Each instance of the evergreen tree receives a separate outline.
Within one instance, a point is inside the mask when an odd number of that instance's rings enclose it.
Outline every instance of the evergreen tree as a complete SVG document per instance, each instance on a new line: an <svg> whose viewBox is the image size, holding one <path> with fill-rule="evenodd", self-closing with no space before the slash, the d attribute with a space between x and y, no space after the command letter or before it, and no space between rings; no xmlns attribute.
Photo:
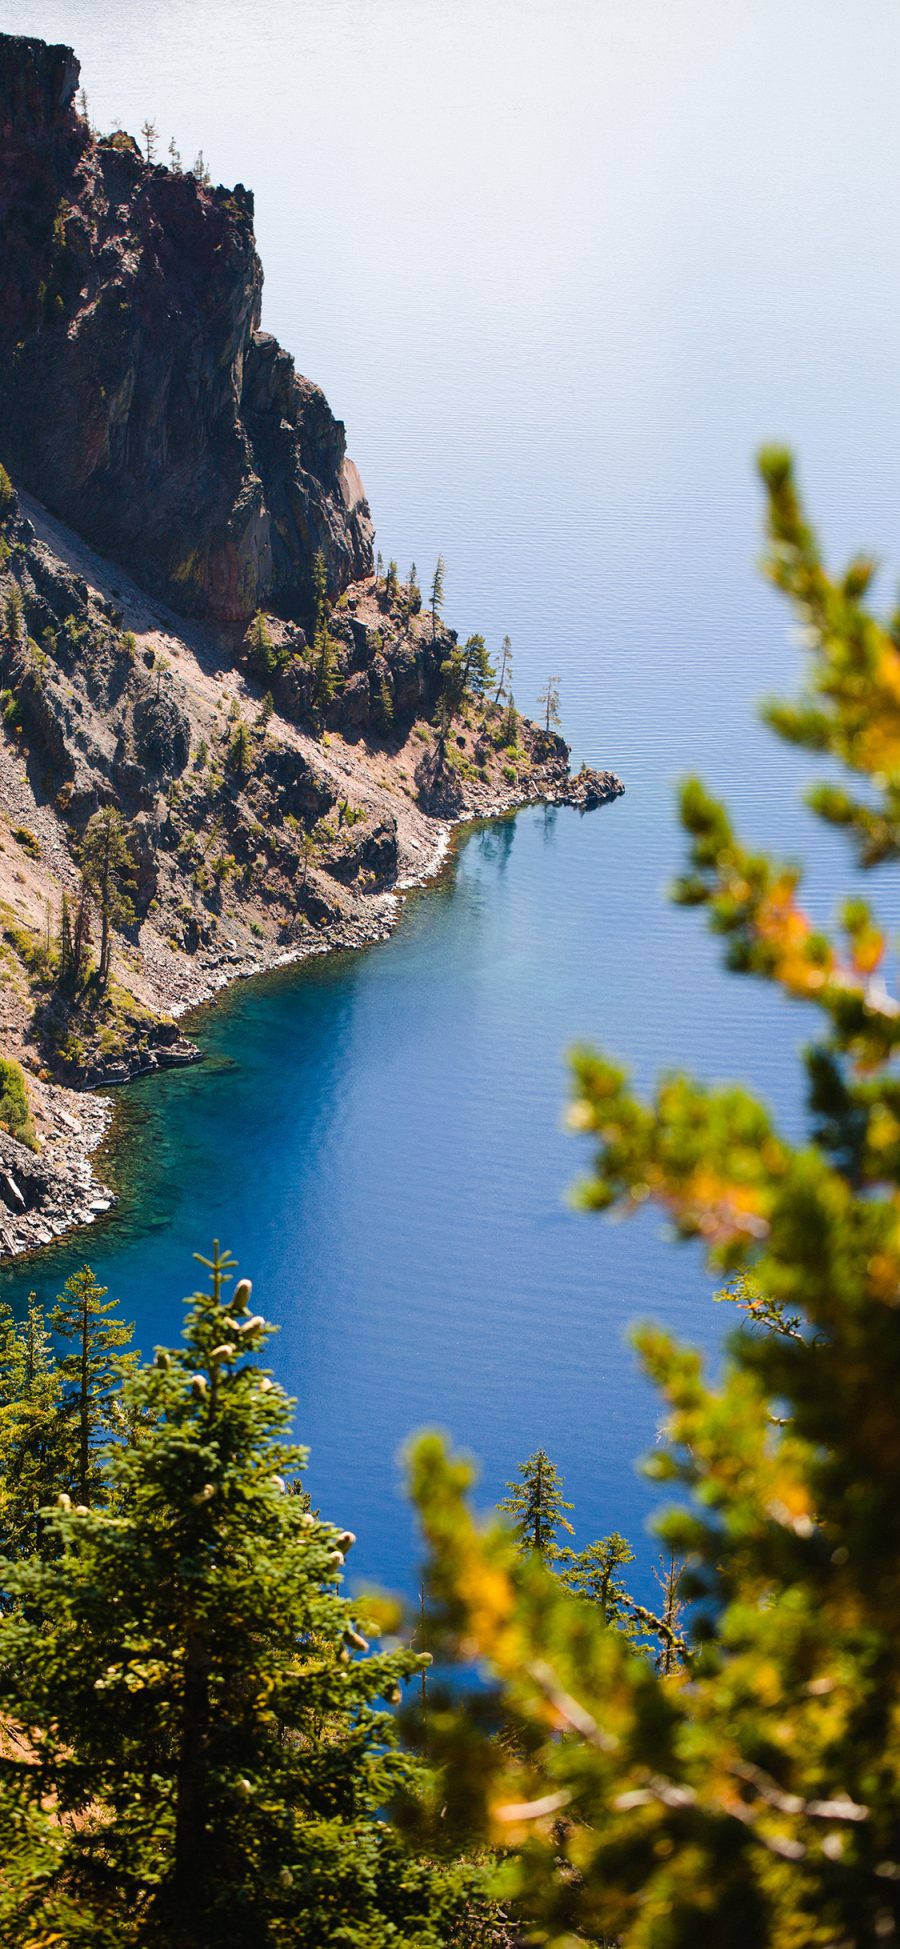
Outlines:
<svg viewBox="0 0 900 1949"><path fill-rule="evenodd" d="M421 608L421 590L418 583L416 565L414 561L409 568L407 585L408 611L410 616L419 612Z"/></svg>
<svg viewBox="0 0 900 1949"><path fill-rule="evenodd" d="M439 555L437 559L432 582L430 604L432 623L432 640L436 638L437 622L444 602L445 586L445 565L443 557Z"/></svg>
<svg viewBox="0 0 900 1949"><path fill-rule="evenodd" d="M155 162L158 148L158 127L149 117L141 126L141 133L144 139L146 160L149 166Z"/></svg>
<svg viewBox="0 0 900 1949"><path fill-rule="evenodd" d="M399 583L398 568L396 560L390 559L385 580L385 589L389 598L394 599L398 593Z"/></svg>
<svg viewBox="0 0 900 1949"><path fill-rule="evenodd" d="M93 815L87 826L81 846L81 860L84 883L94 897L100 914L101 938L98 978L101 989L106 987L109 979L112 929L131 923L134 919L133 892L135 867L124 821L116 808L105 806Z"/></svg>
<svg viewBox="0 0 900 1949"><path fill-rule="evenodd" d="M561 722L559 704L560 700L559 685L559 678L555 676L549 676L545 689L538 698L538 706L544 715L544 730L549 733L551 726L558 727Z"/></svg>
<svg viewBox="0 0 900 1949"><path fill-rule="evenodd" d="M88 959L90 943L91 894L87 874L82 869L72 931L71 979L70 986L76 993L88 973Z"/></svg>
<svg viewBox="0 0 900 1949"><path fill-rule="evenodd" d="M229 754L230 761L239 779L244 779L249 768L253 749L249 728L243 719L239 718L230 741Z"/></svg>
<svg viewBox="0 0 900 1949"><path fill-rule="evenodd" d="M462 1909L465 1877L409 1855L381 1814L392 1797L418 1780L419 1763L397 1751L393 1722L384 1707L424 1665L410 1650L368 1654L356 1610L337 1590L352 1535L318 1519L288 1487L306 1457L286 1439L291 1404L258 1363L271 1329L250 1307L249 1281L229 1287L233 1261L213 1248L210 1289L191 1296L182 1352L162 1352L124 1385L125 1406L145 1429L137 1442L112 1446L107 1459L117 1515L72 1511L64 1496L54 1521L63 1555L60 1566L31 1562L6 1569L17 1606L0 1633L0 1704L6 1729L29 1728L26 1743L6 1745L0 1792L34 1823L45 1817L44 1849L55 1836L58 1870L48 1878L36 1844L27 1926L17 1940L50 1941L61 1920L69 1941L174 1949L282 1949L342 1942L363 1949L440 1949Z"/></svg>
<svg viewBox="0 0 900 1949"><path fill-rule="evenodd" d="M508 634L503 637L501 648L501 660L493 702L498 706L511 692L512 668L512 648L511 639Z"/></svg>
<svg viewBox="0 0 900 1949"><path fill-rule="evenodd" d="M90 1507L105 1483L101 1450L104 1440L121 1426L114 1411L122 1385L137 1363L138 1355L130 1350L134 1327L126 1324L117 1315L118 1301L106 1301L107 1288L99 1286L90 1267L86 1265L69 1277L50 1314L50 1323L56 1335L75 1344L59 1361L62 1390L62 1411L72 1431L71 1487L80 1505Z"/></svg>
<svg viewBox="0 0 900 1949"><path fill-rule="evenodd" d="M541 1447L519 1465L518 1474L521 1479L506 1485L510 1493L499 1505L500 1509L512 1517L514 1531L522 1551L535 1553L549 1566L560 1554L556 1539L559 1532L575 1534L564 1513L574 1506L563 1498L563 1482L558 1469Z"/></svg>
<svg viewBox="0 0 900 1949"><path fill-rule="evenodd" d="M316 632L320 629L326 621L329 609L327 571L324 553L318 549L314 558L313 570L314 620Z"/></svg>
<svg viewBox="0 0 900 1949"><path fill-rule="evenodd" d="M265 616L262 610L258 608L249 626L245 640L252 666L256 674L263 680L271 678L279 667L281 659L274 647L270 630Z"/></svg>
<svg viewBox="0 0 900 1949"><path fill-rule="evenodd" d="M496 679L496 672L489 655L483 635L476 633L468 638L464 648L464 688L479 702L483 704Z"/></svg>
<svg viewBox="0 0 900 1949"><path fill-rule="evenodd" d="M5 1304L0 1310L0 1556L15 1559L47 1548L48 1530L42 1514L67 1482L70 1451L61 1403L61 1375L44 1315L35 1293L29 1294L24 1322L17 1324Z"/></svg>
<svg viewBox="0 0 900 1949"><path fill-rule="evenodd" d="M18 647L22 642L25 630L24 605L21 590L15 581L10 581L4 594L3 607L4 633L11 646Z"/></svg>
<svg viewBox="0 0 900 1949"><path fill-rule="evenodd" d="M561 1571L561 1580L573 1593L597 1605L607 1624L629 1630L634 1603L619 1573L621 1569L634 1561L634 1553L627 1541L616 1531L609 1536L596 1540L578 1553L568 1550L560 1553L566 1565Z"/></svg>

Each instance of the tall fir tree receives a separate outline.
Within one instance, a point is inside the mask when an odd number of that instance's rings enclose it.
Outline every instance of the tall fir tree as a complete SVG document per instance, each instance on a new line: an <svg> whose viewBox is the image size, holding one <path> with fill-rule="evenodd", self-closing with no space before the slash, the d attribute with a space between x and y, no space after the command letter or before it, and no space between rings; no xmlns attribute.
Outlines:
<svg viewBox="0 0 900 1949"><path fill-rule="evenodd" d="M437 560L432 580L430 600L430 609L432 621L432 641L436 637L438 620L443 606L445 591L445 565L443 556L439 554Z"/></svg>
<svg viewBox="0 0 900 1949"><path fill-rule="evenodd" d="M50 1313L50 1323L55 1333L71 1344L71 1350L63 1354L58 1365L62 1386L61 1409L72 1431L70 1488L80 1506L90 1506L107 1483L101 1446L121 1424L117 1412L122 1386L135 1367L139 1357L131 1348L134 1327L125 1323L118 1314L118 1301L106 1299L108 1289L99 1285L90 1267L86 1264L70 1276Z"/></svg>
<svg viewBox="0 0 900 1949"><path fill-rule="evenodd" d="M397 1792L414 1790L421 1768L398 1749L390 1705L425 1662L408 1649L370 1653L357 1608L338 1593L345 1557L355 1538L313 1515L305 1495L289 1493L306 1456L287 1440L291 1403L258 1362L272 1329L252 1309L249 1281L233 1282L233 1261L216 1247L207 1261L211 1287L190 1297L182 1351L162 1351L123 1385L124 1409L144 1431L132 1444L112 1444L106 1458L115 1513L73 1510L66 1495L54 1519L63 1560L5 1567L16 1605L0 1632L0 1710L11 1738L0 1774L0 1794L21 1823L46 1824L32 1844L35 1871L17 1944L55 1940L156 1949L292 1949L340 1942L356 1949L440 1949L462 1911L470 1877L409 1854L382 1814ZM56 1871L48 1876L45 1853L56 1848Z"/></svg>
<svg viewBox="0 0 900 1949"><path fill-rule="evenodd" d="M134 918L133 892L135 880L135 864L123 818L116 808L106 806L95 813L88 823L81 846L81 861L84 883L93 897L100 915L101 935L98 977L100 987L105 989L109 981L112 930L130 923Z"/></svg>
<svg viewBox="0 0 900 1949"><path fill-rule="evenodd" d="M62 1377L43 1310L34 1293L29 1294L24 1320L15 1323L7 1307L0 1318L0 1555L10 1559L45 1550L52 1541L43 1513L69 1479L72 1449L70 1432L61 1404Z"/></svg>
<svg viewBox="0 0 900 1949"><path fill-rule="evenodd" d="M575 1530L564 1514L574 1506L563 1498L563 1482L558 1469L541 1447L527 1458L518 1468L519 1481L506 1484L509 1494L498 1507L511 1517L515 1534L523 1551L534 1552L548 1565L553 1563L560 1553L557 1538L561 1531L573 1536Z"/></svg>

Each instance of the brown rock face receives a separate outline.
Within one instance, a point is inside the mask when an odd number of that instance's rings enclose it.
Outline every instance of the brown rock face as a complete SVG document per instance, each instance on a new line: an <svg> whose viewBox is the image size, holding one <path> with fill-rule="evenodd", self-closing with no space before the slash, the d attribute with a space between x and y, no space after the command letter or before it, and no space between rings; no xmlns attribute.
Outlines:
<svg viewBox="0 0 900 1949"><path fill-rule="evenodd" d="M260 606L303 620L312 608L312 566L321 548L333 597L372 568L371 521L357 470L346 455L344 431L318 387L296 373L290 356L259 327L262 272L254 241L252 195L239 184L233 191L205 186L191 175L147 164L125 134L96 140L73 106L80 68L71 49L0 34L0 456L19 481L96 546L126 563L137 578L183 612L241 625Z"/></svg>

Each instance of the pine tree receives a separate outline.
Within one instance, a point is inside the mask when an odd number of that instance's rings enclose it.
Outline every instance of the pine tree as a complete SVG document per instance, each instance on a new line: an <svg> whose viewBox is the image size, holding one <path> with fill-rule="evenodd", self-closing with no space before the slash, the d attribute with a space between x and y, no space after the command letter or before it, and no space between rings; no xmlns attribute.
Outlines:
<svg viewBox="0 0 900 1949"><path fill-rule="evenodd" d="M98 978L101 989L106 987L109 979L112 929L126 925L134 920L133 892L135 867L124 821L116 808L106 806L93 815L87 826L81 846L81 865L85 884L95 898L100 915L101 939Z"/></svg>
<svg viewBox="0 0 900 1949"><path fill-rule="evenodd" d="M416 565L414 561L410 567L408 575L407 586L408 612L410 616L417 613L421 608L421 590L418 583Z"/></svg>
<svg viewBox="0 0 900 1949"><path fill-rule="evenodd" d="M595 1541L577 1553L567 1550L561 1553L566 1565L561 1571L561 1580L573 1593L597 1605L607 1624L628 1630L634 1602L618 1572L634 1560L634 1553L627 1541L616 1531L608 1536Z"/></svg>
<svg viewBox="0 0 900 1949"><path fill-rule="evenodd" d="M48 1547L48 1531L42 1514L67 1482L70 1449L64 1417L61 1411L61 1376L42 1308L33 1291L29 1296L24 1320L18 1325L5 1305L0 1311L0 1555L13 1560Z"/></svg>
<svg viewBox="0 0 900 1949"><path fill-rule="evenodd" d="M320 629L326 621L329 609L327 568L323 552L319 549L315 554L313 568L314 622L316 632Z"/></svg>
<svg viewBox="0 0 900 1949"><path fill-rule="evenodd" d="M234 730L229 747L229 758L238 778L243 780L249 768L253 749L249 728L243 719L239 718Z"/></svg>
<svg viewBox="0 0 900 1949"><path fill-rule="evenodd" d="M279 660L274 648L271 633L265 615L259 607L249 625L245 639L253 667L257 675L263 678L270 678L278 667Z"/></svg>
<svg viewBox="0 0 900 1949"><path fill-rule="evenodd" d="M370 1654L355 1606L337 1593L352 1535L318 1519L289 1488L306 1459L286 1438L291 1405L258 1362L272 1329L251 1309L249 1281L231 1285L233 1262L216 1248L208 1261L212 1288L189 1299L183 1351L163 1351L125 1384L124 1406L145 1428L140 1440L111 1447L106 1458L116 1515L72 1511L64 1496L54 1522L64 1556L59 1567L32 1561L6 1571L17 1607L0 1634L0 1707L6 1728L29 1727L26 1746L6 1745L0 1790L36 1820L50 1806L60 1871L30 1886L29 1937L47 1941L76 1892L82 1941L165 1949L281 1949L341 1941L371 1948L440 1949L462 1907L462 1878L408 1854L381 1814L399 1788L414 1786L420 1765L396 1750L394 1724L384 1708L423 1667L423 1657L406 1650Z"/></svg>
<svg viewBox="0 0 900 1949"><path fill-rule="evenodd" d="M24 605L21 590L15 581L10 581L5 593L3 603L3 616L4 634L12 647L18 647L22 642L25 631Z"/></svg>
<svg viewBox="0 0 900 1949"><path fill-rule="evenodd" d="M385 581L385 590L390 600L394 599L398 593L399 583L398 566L396 561L392 559L389 561Z"/></svg>
<svg viewBox="0 0 900 1949"><path fill-rule="evenodd" d="M489 691L496 680L496 671L491 661L483 635L476 633L468 638L464 648L463 687L479 702L483 704Z"/></svg>
<svg viewBox="0 0 900 1949"><path fill-rule="evenodd" d="M74 976L74 949L71 916L68 896L64 891L61 900L59 946L59 979L61 986L65 987L72 984Z"/></svg>
<svg viewBox="0 0 900 1949"><path fill-rule="evenodd" d="M158 127L149 117L141 126L141 133L144 139L145 147L145 155L148 165L152 165L156 159L158 144Z"/></svg>
<svg viewBox="0 0 900 1949"><path fill-rule="evenodd" d="M538 698L538 707L544 714L544 729L548 734L552 726L558 727L561 722L559 704L560 699L559 688L559 678L555 676L549 676L545 689Z"/></svg>
<svg viewBox="0 0 900 1949"><path fill-rule="evenodd" d="M56 1335L75 1344L59 1361L62 1412L72 1432L70 1486L80 1506L90 1506L105 1486L101 1450L103 1442L121 1426L114 1408L122 1385L134 1368L139 1357L130 1349L134 1329L118 1316L118 1301L105 1301L108 1289L98 1284L90 1267L86 1265L69 1277L50 1314L50 1323Z"/></svg>
<svg viewBox="0 0 900 1949"><path fill-rule="evenodd" d="M71 987L76 993L87 975L90 940L91 894L87 874L82 870L72 932Z"/></svg>
<svg viewBox="0 0 900 1949"><path fill-rule="evenodd" d="M430 604L432 623L432 641L436 636L438 619L443 605L445 589L445 565L443 557L439 554L436 564L432 581Z"/></svg>
<svg viewBox="0 0 900 1949"><path fill-rule="evenodd" d="M503 637L501 648L501 660L493 702L497 706L507 697L511 689L512 661L512 648L511 639L508 634Z"/></svg>
<svg viewBox="0 0 900 1949"><path fill-rule="evenodd" d="M535 1552L546 1564L552 1564L560 1553L556 1540L559 1531L574 1535L574 1530L563 1512L571 1510L572 1504L564 1500L562 1479L556 1466L542 1448L533 1453L518 1469L520 1481L506 1484L510 1494L499 1505L500 1509L512 1517L514 1531L523 1552Z"/></svg>

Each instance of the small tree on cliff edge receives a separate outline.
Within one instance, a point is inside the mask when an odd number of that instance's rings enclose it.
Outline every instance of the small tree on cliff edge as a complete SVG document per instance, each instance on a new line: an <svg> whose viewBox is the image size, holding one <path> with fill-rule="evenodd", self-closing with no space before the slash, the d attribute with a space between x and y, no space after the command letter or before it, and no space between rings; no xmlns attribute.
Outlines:
<svg viewBox="0 0 900 1949"><path fill-rule="evenodd" d="M561 721L560 714L560 694L559 687L560 681L558 676L549 676L544 690L538 698L538 705L544 716L544 730L549 733L551 726L558 727Z"/></svg>
<svg viewBox="0 0 900 1949"><path fill-rule="evenodd" d="M438 555L432 582L430 601L430 607L432 622L432 640L436 638L437 622L443 605L445 590L445 565L443 555Z"/></svg>
<svg viewBox="0 0 900 1949"><path fill-rule="evenodd" d="M230 1286L233 1261L216 1247L208 1261L212 1288L189 1299L183 1351L163 1351L125 1385L122 1403L140 1438L111 1448L107 1460L116 1515L72 1511L65 1497L54 1520L63 1563L10 1565L5 1574L17 1608L0 1629L0 1705L7 1730L30 1729L4 1756L0 1795L43 1828L44 1845L57 1849L58 1874L36 1879L13 1916L28 1915L16 1942L58 1939L168 1949L279 1949L337 1942L433 1949L450 1939L464 1878L412 1858L380 1814L399 1788L418 1779L418 1762L396 1751L392 1719L383 1708L428 1661L408 1650L369 1655L353 1606L336 1591L352 1536L320 1520L287 1487L306 1457L285 1440L291 1404L257 1362L272 1329L250 1309L249 1281ZM8 1900L6 1874L0 1884L0 1919Z"/></svg>

